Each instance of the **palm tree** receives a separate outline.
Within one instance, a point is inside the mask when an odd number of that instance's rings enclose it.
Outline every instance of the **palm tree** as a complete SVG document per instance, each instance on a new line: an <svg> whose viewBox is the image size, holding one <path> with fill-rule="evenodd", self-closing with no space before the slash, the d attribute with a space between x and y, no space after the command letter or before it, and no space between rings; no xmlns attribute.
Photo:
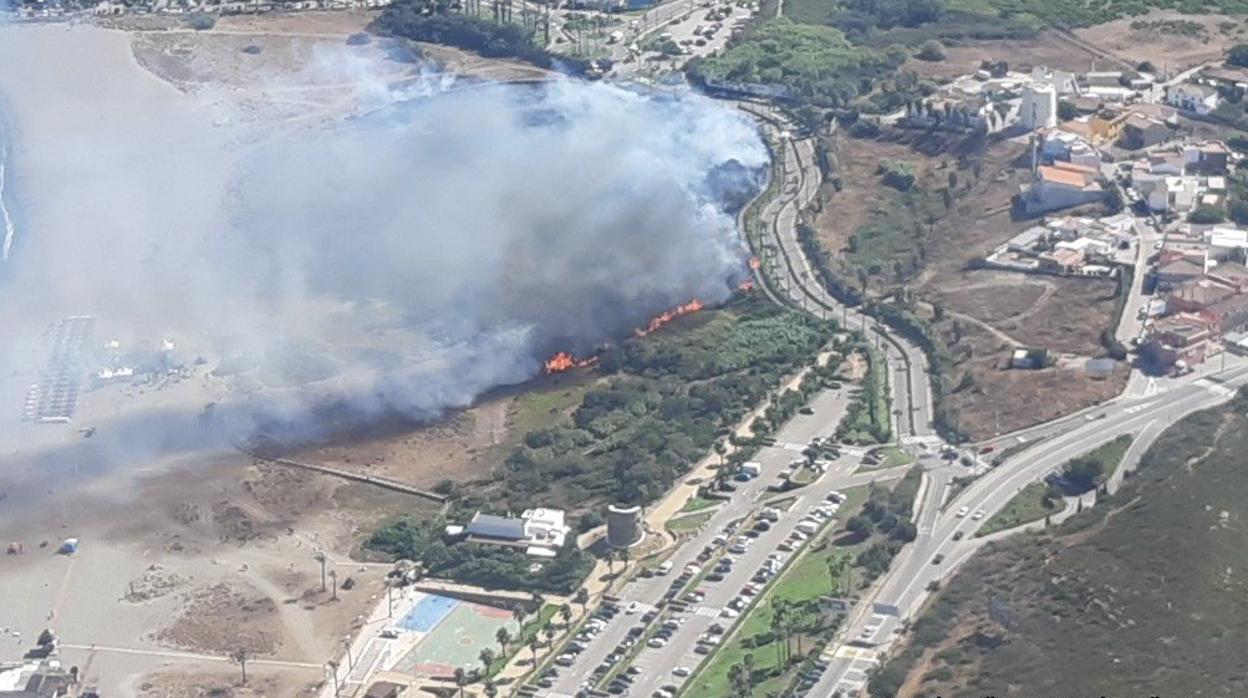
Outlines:
<svg viewBox="0 0 1248 698"><path fill-rule="evenodd" d="M770 632L775 637L776 647L776 665L782 670L786 665L785 656L785 651L787 648L787 638L784 637L785 627L785 620L780 607L773 606L774 610L770 620ZM786 642L781 642L782 637Z"/></svg>
<svg viewBox="0 0 1248 698"><path fill-rule="evenodd" d="M548 622L543 626L542 633L546 639L548 646L552 644L556 633L555 627L552 623Z"/></svg>
<svg viewBox="0 0 1248 698"><path fill-rule="evenodd" d="M495 639L499 643L502 655L506 655L507 651L507 645L512 639L509 632L506 627L500 627L496 633Z"/></svg>
<svg viewBox="0 0 1248 698"><path fill-rule="evenodd" d="M536 635L529 639L528 643L528 647L532 654L533 661L533 665L536 666L537 656L537 651L539 646L539 642Z"/></svg>
<svg viewBox="0 0 1248 698"><path fill-rule="evenodd" d="M467 677L466 673L462 667L456 667L454 671L454 680L457 687L460 698L464 695L464 687L467 682Z"/></svg>
<svg viewBox="0 0 1248 698"><path fill-rule="evenodd" d="M749 698L750 690L750 681L744 670L742 664L738 663L731 666L729 672L729 678L730 684L734 698Z"/></svg>
<svg viewBox="0 0 1248 698"><path fill-rule="evenodd" d="M560 618L563 622L565 626L569 625L572 615L571 607L565 603L560 605L558 612Z"/></svg>
<svg viewBox="0 0 1248 698"><path fill-rule="evenodd" d="M230 659L240 665L241 673L241 682L244 686L247 682L246 663L250 656L249 651L245 648L239 647L230 654Z"/></svg>
<svg viewBox="0 0 1248 698"><path fill-rule="evenodd" d="M483 667L483 675L488 675L491 666L496 658L495 654L492 648L486 647L481 650L479 657Z"/></svg>
<svg viewBox="0 0 1248 698"><path fill-rule="evenodd" d="M609 574L614 576L614 566L616 559L616 551L613 549L607 551L606 557L609 567Z"/></svg>
<svg viewBox="0 0 1248 698"><path fill-rule="evenodd" d="M722 469L725 463L725 456L727 452L727 444L722 440L718 440L713 444L714 452L719 456L720 468Z"/></svg>
<svg viewBox="0 0 1248 698"><path fill-rule="evenodd" d="M518 607L513 610L513 617L520 626L523 629L525 619L527 616L527 614L522 607Z"/></svg>
<svg viewBox="0 0 1248 698"><path fill-rule="evenodd" d="M496 685L491 680L487 680L484 685L484 691L487 698L495 698L498 694L498 689Z"/></svg>
<svg viewBox="0 0 1248 698"><path fill-rule="evenodd" d="M583 587L577 589L574 596L574 601L580 605L582 610L582 614L586 613L587 609L587 604L589 600L589 593L587 589Z"/></svg>
<svg viewBox="0 0 1248 698"><path fill-rule="evenodd" d="M337 672L340 665L337 661L330 660L326 663L331 669L333 678L335 698L339 697L340 686Z"/></svg>

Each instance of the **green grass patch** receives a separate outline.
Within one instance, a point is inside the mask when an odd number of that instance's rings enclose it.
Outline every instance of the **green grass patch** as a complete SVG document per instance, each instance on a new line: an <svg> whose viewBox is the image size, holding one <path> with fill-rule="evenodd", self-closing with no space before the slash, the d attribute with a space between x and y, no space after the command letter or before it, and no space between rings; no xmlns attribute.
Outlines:
<svg viewBox="0 0 1248 698"><path fill-rule="evenodd" d="M878 50L854 45L837 28L795 23L782 16L757 23L720 55L707 58L696 65L695 74L703 79L785 86L795 96L822 106L843 106L860 95L863 83L892 72L905 58L904 51Z"/></svg>
<svg viewBox="0 0 1248 698"><path fill-rule="evenodd" d="M1063 466L1062 475L1075 490L1069 494L1082 493L1096 488L1108 478L1121 462L1132 442L1132 435L1124 434L1104 444L1084 455L1071 460Z"/></svg>
<svg viewBox="0 0 1248 698"><path fill-rule="evenodd" d="M871 346L867 346L868 371L846 413L837 429L836 436L839 441L858 444L874 444L885 443L891 439L891 401L888 382L887 364L883 353Z"/></svg>
<svg viewBox="0 0 1248 698"><path fill-rule="evenodd" d="M1045 482L1035 482L1026 486L1007 503L1006 507L989 519L979 531L976 536L987 535L1042 519L1047 515L1060 511L1060 509L1049 495L1049 488Z"/></svg>
<svg viewBox="0 0 1248 698"><path fill-rule="evenodd" d="M698 512L718 506L723 503L723 500L695 496L689 499L681 510L683 512Z"/></svg>
<svg viewBox="0 0 1248 698"><path fill-rule="evenodd" d="M691 534L702 528L712 517L714 512L705 512L692 514L670 519L665 525L668 531L674 535Z"/></svg>
<svg viewBox="0 0 1248 698"><path fill-rule="evenodd" d="M880 462L876 465L867 465L865 462L859 469L869 471L870 470L885 469L909 465L915 462L914 456L898 446L887 446L882 449Z"/></svg>

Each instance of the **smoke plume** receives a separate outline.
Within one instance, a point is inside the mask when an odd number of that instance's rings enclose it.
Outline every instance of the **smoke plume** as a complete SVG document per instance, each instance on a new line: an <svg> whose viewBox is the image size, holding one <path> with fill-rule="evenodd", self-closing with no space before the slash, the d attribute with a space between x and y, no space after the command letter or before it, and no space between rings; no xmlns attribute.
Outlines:
<svg viewBox="0 0 1248 698"><path fill-rule="evenodd" d="M67 314L93 314L97 341L116 336L127 349L175 340L177 361L202 367L204 385L227 385L233 429L259 414L297 424L312 406L331 402L363 415L392 411L420 419L469 402L485 389L530 379L555 350L584 351L629 334L656 313L696 297L709 304L725 299L744 275L745 254L727 204L764 164L767 154L750 123L732 111L690 94L660 95L605 85L562 80L539 86L453 86L439 76L421 84L422 97L377 90L378 110L333 125L265 131L222 126L218 109L201 106L163 110L148 118L87 78L69 76L53 86L25 83L24 88L63 101L74 116L58 115L59 138L25 145L19 114L11 176L19 179L24 221L0 293L0 322L16 331L10 358L18 373L36 371L43 355L34 349L48 323ZM146 85L139 90L169 101L163 85Z"/></svg>

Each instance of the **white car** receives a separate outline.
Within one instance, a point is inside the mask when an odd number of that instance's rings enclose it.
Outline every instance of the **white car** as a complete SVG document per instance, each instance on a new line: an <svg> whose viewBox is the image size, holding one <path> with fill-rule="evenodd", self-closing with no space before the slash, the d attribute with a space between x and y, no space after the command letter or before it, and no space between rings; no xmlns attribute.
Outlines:
<svg viewBox="0 0 1248 698"><path fill-rule="evenodd" d="M961 506L958 510L956 514L959 518L965 517L969 512L969 507L965 506Z"/></svg>
<svg viewBox="0 0 1248 698"><path fill-rule="evenodd" d="M976 510L972 516L973 520L979 520L984 518L985 513L981 508L980 510Z"/></svg>
<svg viewBox="0 0 1248 698"><path fill-rule="evenodd" d="M672 670L673 675L680 677L686 677L691 674L691 670L687 667L678 667Z"/></svg>

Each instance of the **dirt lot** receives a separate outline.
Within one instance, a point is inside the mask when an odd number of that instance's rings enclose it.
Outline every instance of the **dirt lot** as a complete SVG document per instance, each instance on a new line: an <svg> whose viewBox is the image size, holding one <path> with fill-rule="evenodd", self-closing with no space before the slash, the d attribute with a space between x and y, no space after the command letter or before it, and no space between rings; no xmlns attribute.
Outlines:
<svg viewBox="0 0 1248 698"><path fill-rule="evenodd" d="M220 18L212 30L191 31L166 18L127 18L118 25L135 30L134 53L140 65L184 91L219 96L220 121L298 124L330 121L355 112L374 108L382 92L410 92L413 96L423 93L442 77L429 71L431 65L439 66L441 73L476 79L503 80L530 80L547 78L551 73L520 62L484 58L453 48L374 37L365 45L347 45L347 37L363 31L374 15L364 12L313 12L258 16L235 15Z"/></svg>
<svg viewBox="0 0 1248 698"><path fill-rule="evenodd" d="M973 73L980 68L982 61L1006 61L1012 70L1022 72L1030 71L1033 66L1045 66L1052 69L1082 72L1088 70L1096 55L1057 39L1046 32L1033 39L1021 39L1005 41L990 40L986 41L967 40L957 45L946 47L946 60L932 62L911 58L904 64L903 69L912 71L923 77L936 78L952 78Z"/></svg>
<svg viewBox="0 0 1248 698"><path fill-rule="evenodd" d="M1009 354L1015 346L981 327L970 323L959 323L956 333L949 322L941 325L956 358L950 392L946 397L948 408L957 415L955 425L973 440L980 440L1053 419L1115 396L1125 388L1129 370L1122 364L1110 378L1093 378L1086 373L1078 362L1036 370L1008 369Z"/></svg>
<svg viewBox="0 0 1248 698"><path fill-rule="evenodd" d="M430 488L445 480L465 482L489 475L495 464L495 449L508 437L508 414L513 398L508 395L490 399L434 425L378 430L372 434L366 433L328 445L302 451L290 456L297 460L390 477L419 487Z"/></svg>
<svg viewBox="0 0 1248 698"><path fill-rule="evenodd" d="M1012 219L1009 202L1029 175L1023 145L1007 142L991 144L981 151L967 151L924 134L897 132L880 139L838 138L836 151L843 188L839 193L828 187L828 199L814 224L841 277L857 281L858 268L867 268L870 292L878 296L902 287L917 291L922 313L934 321L935 302L944 313L934 326L955 361L948 401L958 427L974 439L985 438L1060 416L1116 395L1126 383L1125 367L1107 379L1089 377L1082 368L1085 360L1103 354L1099 333L1112 321L1116 283L1110 280L1068 279L969 269L968 264L1036 222ZM882 184L877 164L890 161L910 162L916 174L916 192L901 193ZM1054 353L1057 366L1037 371L1007 370L1010 353L1017 347L1045 348ZM897 237L887 245L877 242L890 231ZM863 239L877 240L863 253Z"/></svg>
<svg viewBox="0 0 1248 698"><path fill-rule="evenodd" d="M246 685L241 684L238 668L225 667L215 670L207 669L193 673L173 670L160 671L144 678L136 688L138 698L250 698L255 697L278 698L305 698L316 695L315 684L300 685L297 679L293 681L281 671L262 666L249 665L247 669L248 681Z"/></svg>
<svg viewBox="0 0 1248 698"><path fill-rule="evenodd" d="M1178 72L1207 61L1219 59L1230 46L1244 42L1248 36L1248 27L1241 17L1212 14L1195 15L1166 11L1153 11L1148 14L1075 30L1075 34L1083 40L1109 51L1133 64L1148 61L1171 72Z"/></svg>
<svg viewBox="0 0 1248 698"><path fill-rule="evenodd" d="M933 292L950 313L956 313L989 325L1021 346L1046 348L1053 351L1091 357L1102 350L1098 335L1112 317L1116 286L1114 280L1030 276L996 271L969 271L952 278L948 276L934 278Z"/></svg>

